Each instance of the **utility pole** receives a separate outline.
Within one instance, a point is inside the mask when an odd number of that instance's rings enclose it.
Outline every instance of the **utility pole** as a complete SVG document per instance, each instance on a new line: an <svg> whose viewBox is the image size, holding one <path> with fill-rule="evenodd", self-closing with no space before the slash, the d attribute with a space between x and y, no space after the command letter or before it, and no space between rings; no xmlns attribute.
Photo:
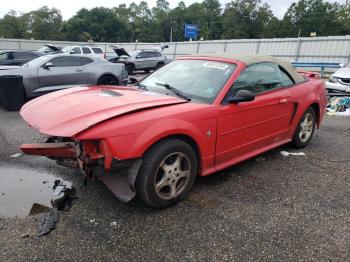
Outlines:
<svg viewBox="0 0 350 262"><path fill-rule="evenodd" d="M170 19L170 42L172 42L173 36L173 30L172 25L173 27L173 21L171 16Z"/></svg>

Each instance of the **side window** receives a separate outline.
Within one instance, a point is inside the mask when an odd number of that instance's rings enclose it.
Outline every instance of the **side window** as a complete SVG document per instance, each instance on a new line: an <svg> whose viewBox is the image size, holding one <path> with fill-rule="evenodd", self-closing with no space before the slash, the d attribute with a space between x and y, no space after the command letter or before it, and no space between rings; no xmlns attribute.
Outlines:
<svg viewBox="0 0 350 262"><path fill-rule="evenodd" d="M286 86L293 84L293 82L284 70L277 64L269 62L264 63L260 63L254 64L246 68L235 81L232 88L234 93L241 89L246 89L251 91L256 94L276 88Z"/></svg>
<svg viewBox="0 0 350 262"><path fill-rule="evenodd" d="M81 50L80 47L76 47L72 49L71 52L73 51L75 55L76 54L81 54Z"/></svg>
<svg viewBox="0 0 350 262"><path fill-rule="evenodd" d="M63 67L76 66L80 66L80 57L70 56L66 56L64 57L59 57L55 58L50 61L53 65L53 67Z"/></svg>
<svg viewBox="0 0 350 262"><path fill-rule="evenodd" d="M281 71L281 86L288 86L294 84L295 84L295 83L286 71L286 70L281 67L279 67Z"/></svg>
<svg viewBox="0 0 350 262"><path fill-rule="evenodd" d="M92 50L93 50L95 54L103 54L103 52L101 48L99 48L93 47Z"/></svg>
<svg viewBox="0 0 350 262"><path fill-rule="evenodd" d="M82 47L83 54L91 54L91 52L90 48L86 47Z"/></svg>
<svg viewBox="0 0 350 262"><path fill-rule="evenodd" d="M93 60L89 58L83 57L80 58L81 65L86 65L93 62Z"/></svg>
<svg viewBox="0 0 350 262"><path fill-rule="evenodd" d="M157 57L157 56L156 52L148 52L147 55L148 58L152 58Z"/></svg>
<svg viewBox="0 0 350 262"><path fill-rule="evenodd" d="M140 58L148 58L148 56L147 52L142 52L138 54L137 57Z"/></svg>
<svg viewBox="0 0 350 262"><path fill-rule="evenodd" d="M17 59L34 59L38 57L38 56L32 53L28 52L16 52L18 53L14 53L14 58Z"/></svg>
<svg viewBox="0 0 350 262"><path fill-rule="evenodd" d="M0 61L10 60L9 55L8 57L8 53L1 53L0 56Z"/></svg>

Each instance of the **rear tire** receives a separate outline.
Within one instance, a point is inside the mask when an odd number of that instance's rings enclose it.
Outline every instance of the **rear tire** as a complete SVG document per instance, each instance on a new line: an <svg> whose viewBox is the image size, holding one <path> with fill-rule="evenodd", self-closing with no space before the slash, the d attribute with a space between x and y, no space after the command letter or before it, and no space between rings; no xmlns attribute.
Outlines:
<svg viewBox="0 0 350 262"><path fill-rule="evenodd" d="M141 167L135 183L136 196L145 203L155 208L165 208L184 200L188 195L194 183L197 171L197 157L195 152L191 146L182 140L178 139L167 139L156 144L146 152L143 159L143 163Z"/></svg>
<svg viewBox="0 0 350 262"><path fill-rule="evenodd" d="M126 64L125 67L129 75L133 74L133 72L135 69L135 68L133 64Z"/></svg>
<svg viewBox="0 0 350 262"><path fill-rule="evenodd" d="M98 85L118 85L118 81L114 76L110 75L105 75L101 77L98 82Z"/></svg>
<svg viewBox="0 0 350 262"><path fill-rule="evenodd" d="M298 148L303 148L307 146L310 143L314 133L316 126L316 115L314 109L310 107L306 110L298 124L297 128L293 136L292 143L291 143L293 147Z"/></svg>

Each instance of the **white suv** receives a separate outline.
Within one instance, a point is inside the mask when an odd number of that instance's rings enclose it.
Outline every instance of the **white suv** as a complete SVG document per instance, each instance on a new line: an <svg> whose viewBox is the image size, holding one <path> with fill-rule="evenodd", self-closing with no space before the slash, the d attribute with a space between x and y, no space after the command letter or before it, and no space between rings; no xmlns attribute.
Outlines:
<svg viewBox="0 0 350 262"><path fill-rule="evenodd" d="M102 48L101 47L93 46L67 46L62 49L63 54L64 53L69 53L75 55L82 55L80 54L88 55L96 57L101 57L99 58L105 59L105 54Z"/></svg>

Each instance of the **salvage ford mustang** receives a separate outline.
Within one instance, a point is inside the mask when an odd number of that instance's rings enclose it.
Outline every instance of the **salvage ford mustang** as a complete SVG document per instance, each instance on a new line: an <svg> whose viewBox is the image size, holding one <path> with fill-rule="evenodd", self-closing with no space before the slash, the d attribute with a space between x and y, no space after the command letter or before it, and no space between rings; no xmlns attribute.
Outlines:
<svg viewBox="0 0 350 262"><path fill-rule="evenodd" d="M26 154L47 156L62 165L80 168L88 179L103 181L107 186L121 201L127 202L136 196L147 204L157 208L164 208L185 199L194 183L196 175L205 176L284 144L289 143L298 148L306 147L310 142L316 128L320 126L326 107L326 100L324 82L319 78L307 79L296 73L289 63L267 56L219 54L199 54L194 56L179 58L156 71L134 86L123 87L97 86L77 87L52 93L28 102L21 110L21 115L29 125L49 137L46 143L22 145L21 149Z"/></svg>

